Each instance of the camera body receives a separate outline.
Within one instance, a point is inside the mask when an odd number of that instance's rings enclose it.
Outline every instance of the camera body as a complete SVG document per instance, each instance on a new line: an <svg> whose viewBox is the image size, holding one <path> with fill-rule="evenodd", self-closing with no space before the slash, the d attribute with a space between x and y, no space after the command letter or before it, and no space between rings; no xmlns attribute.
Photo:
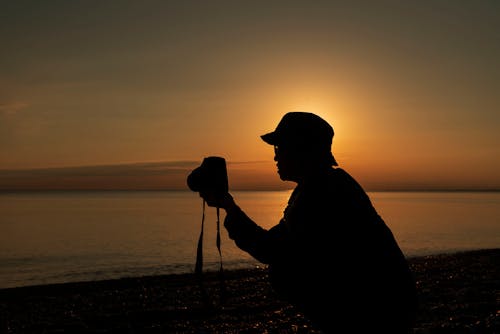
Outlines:
<svg viewBox="0 0 500 334"><path fill-rule="evenodd" d="M228 179L225 158L215 156L205 157L200 166L193 170L187 177L187 184L190 189L195 192L206 193L210 193L218 197L222 196L228 192Z"/></svg>

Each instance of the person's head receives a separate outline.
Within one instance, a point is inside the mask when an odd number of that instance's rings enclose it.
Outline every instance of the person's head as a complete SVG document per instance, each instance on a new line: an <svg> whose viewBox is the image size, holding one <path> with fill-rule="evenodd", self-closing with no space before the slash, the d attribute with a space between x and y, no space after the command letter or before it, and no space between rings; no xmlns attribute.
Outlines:
<svg viewBox="0 0 500 334"><path fill-rule="evenodd" d="M284 115L274 131L261 136L262 139L267 143L274 146L275 150L275 155L274 160L277 161L278 172L282 180L285 180L298 182L318 170L327 168L338 165L331 151L331 147L334 134L332 126L322 118L315 114L307 112L290 112Z"/></svg>

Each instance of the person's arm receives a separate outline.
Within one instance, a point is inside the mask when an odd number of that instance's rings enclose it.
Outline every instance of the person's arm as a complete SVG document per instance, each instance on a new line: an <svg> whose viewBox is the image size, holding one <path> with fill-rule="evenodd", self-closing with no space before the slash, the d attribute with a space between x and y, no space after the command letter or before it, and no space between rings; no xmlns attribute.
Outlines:
<svg viewBox="0 0 500 334"><path fill-rule="evenodd" d="M237 205L232 196L228 193L216 200L214 196L204 193L199 195L206 200L208 205L223 208L226 212L226 217L224 221L224 225L231 239L235 241L236 245L241 249L245 251L262 263L268 264L283 256L288 248L288 232L285 226L281 223L268 230L261 227L245 214L245 212Z"/></svg>
<svg viewBox="0 0 500 334"><path fill-rule="evenodd" d="M274 262L286 253L288 246L288 235L284 225L280 223L268 230L261 227L251 220L239 207L235 206L228 211L224 223L224 225L228 232L230 238L234 240L237 246L248 253L261 262L267 264Z"/></svg>

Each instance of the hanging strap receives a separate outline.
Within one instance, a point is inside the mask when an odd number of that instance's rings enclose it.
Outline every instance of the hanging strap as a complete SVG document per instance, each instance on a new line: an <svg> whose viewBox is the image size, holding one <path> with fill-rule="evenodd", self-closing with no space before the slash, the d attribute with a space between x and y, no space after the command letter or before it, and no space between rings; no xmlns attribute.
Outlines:
<svg viewBox="0 0 500 334"><path fill-rule="evenodd" d="M220 296L220 300L221 304L225 302L226 290L225 282L224 277L222 259L221 247L220 226L220 208L218 207L216 208L217 218L217 232L216 243L219 254L219 260L220 264L219 269L219 280Z"/></svg>
<svg viewBox="0 0 500 334"><path fill-rule="evenodd" d="M203 265L203 237L204 231L205 211L205 200L203 200L202 209L202 214L201 229L198 241L197 248L197 253L195 269L195 273L199 275L200 274L202 273Z"/></svg>
<svg viewBox="0 0 500 334"><path fill-rule="evenodd" d="M202 299L206 307L211 307L213 306L209 300L207 291L204 285L203 276L203 237L204 231L205 213L205 209L206 203L203 199L201 229L198 241L197 248L197 252L195 268L195 273L198 278L202 297ZM223 272L222 257L221 248L220 225L220 208L218 207L216 208L217 218L217 231L216 244L219 254L219 259L220 263L219 270L220 303L222 304L225 300L226 290L224 277Z"/></svg>
<svg viewBox="0 0 500 334"><path fill-rule="evenodd" d="M204 232L205 210L205 200L203 200L202 209L202 214L201 229L198 241L197 248L197 252L195 268L195 275L197 276L201 294L202 300L205 306L205 307L209 308L211 306L206 289L204 285L203 276L203 236Z"/></svg>

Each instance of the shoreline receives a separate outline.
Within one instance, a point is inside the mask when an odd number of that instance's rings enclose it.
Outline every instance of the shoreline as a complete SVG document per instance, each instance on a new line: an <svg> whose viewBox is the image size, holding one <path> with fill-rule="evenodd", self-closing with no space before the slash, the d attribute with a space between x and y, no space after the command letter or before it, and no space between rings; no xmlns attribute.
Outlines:
<svg viewBox="0 0 500 334"><path fill-rule="evenodd" d="M203 303L198 279L193 273L113 279L109 280L38 285L0 289L0 332L5 333L113 333L117 332L136 333L262 333L266 332L295 333L319 333L313 326L289 305L277 299L267 281L267 271L263 268L233 270L224 272L225 296L222 304L218 272L206 272L203 276L204 285L211 302L211 308ZM496 248L407 258L416 277L419 294L420 308L414 333L500 333L500 248Z"/></svg>

